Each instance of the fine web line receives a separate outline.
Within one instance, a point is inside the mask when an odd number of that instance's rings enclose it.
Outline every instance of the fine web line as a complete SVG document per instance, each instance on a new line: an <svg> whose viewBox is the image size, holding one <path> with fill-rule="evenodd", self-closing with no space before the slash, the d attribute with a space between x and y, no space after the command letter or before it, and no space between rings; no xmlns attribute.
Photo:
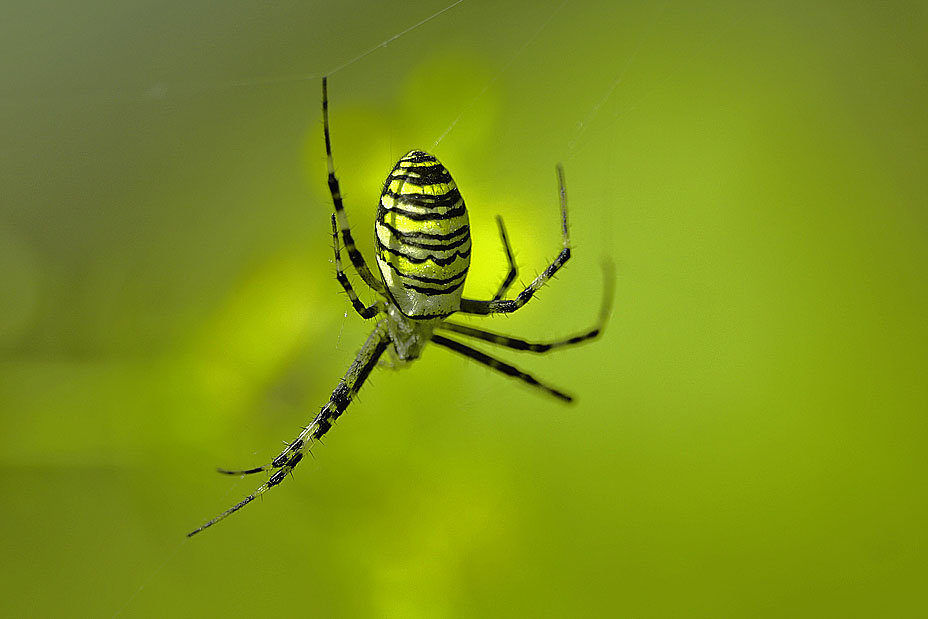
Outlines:
<svg viewBox="0 0 928 619"><path fill-rule="evenodd" d="M256 86L305 81L333 75L349 67L378 50L385 48L390 44L454 8L463 3L466 0L458 0L435 12L416 23L389 37L352 58L327 71L301 74L296 74L273 77L249 79L232 81L216 87L241 87Z"/></svg>
<svg viewBox="0 0 928 619"><path fill-rule="evenodd" d="M192 96L219 90L298 83L336 74L351 66L380 49L386 48L391 44L465 2L465 0L456 0L417 22L390 36L357 55L326 71L305 72L211 82L201 82L197 84L170 83L158 82L151 85L140 94L119 93L101 96L86 95L79 97L87 103L106 104L120 102L154 100L177 97Z"/></svg>
<svg viewBox="0 0 928 619"><path fill-rule="evenodd" d="M716 35L703 40L701 45L691 50L688 58L673 67L673 69L667 72L659 79L655 80L654 85L649 91L627 104L618 111L621 113L626 113L637 108L642 103L650 97L661 87L668 82L682 69L693 62L698 55L696 52L702 52L721 39L722 35L728 31L734 30L744 18L745 14L735 16L727 26L727 30L720 28L716 31Z"/></svg>
<svg viewBox="0 0 928 619"><path fill-rule="evenodd" d="M112 618L116 619L133 604L140 594L154 581L155 577L160 575L178 554L183 547L190 542L190 538L186 536L178 542L177 542L173 549L156 568L155 567L126 600L120 608L113 613ZM241 487L241 478L231 484L221 498L225 500Z"/></svg>
<svg viewBox="0 0 928 619"><path fill-rule="evenodd" d="M433 150L437 148L440 142L452 131L463 116L475 105L477 101L483 97L493 84L514 64L515 60L523 54L566 4L570 0L563 0L525 41L522 45L512 56L496 73L493 77L488 80L483 89L466 104L463 107L458 115L435 141L432 146Z"/></svg>
<svg viewBox="0 0 928 619"><path fill-rule="evenodd" d="M305 73L249 79L235 80L214 87L219 88L226 87L230 88L267 85L305 81L333 75L347 68L380 49L385 48L390 44L463 3L466 0L456 0L456 1L435 12L416 23L402 30L346 61L329 70L321 72Z"/></svg>
<svg viewBox="0 0 928 619"><path fill-rule="evenodd" d="M142 592L155 578L163 572L166 567L175 557L183 546L189 542L188 538L185 538L177 543L173 550L161 563L158 567L154 569L130 596L122 606L113 613L112 618L119 617L135 600Z"/></svg>
<svg viewBox="0 0 928 619"><path fill-rule="evenodd" d="M424 18L418 22L394 34L359 54L327 71L286 75L249 79L235 80L209 87L207 89L235 88L299 82L333 75L349 67L378 50L385 48L392 43L429 22L463 3L466 0L457 0L452 3Z"/></svg>
<svg viewBox="0 0 928 619"><path fill-rule="evenodd" d="M614 94L617 88L622 82L647 40L654 31L661 13L668 7L666 2L654 16L648 29L641 34L631 54L627 56L623 65L616 77L612 82L601 99L594 104L587 115L580 121L573 135L568 141L567 147L568 153L567 158L571 159L576 147L589 125L594 121L602 108Z"/></svg>
<svg viewBox="0 0 928 619"><path fill-rule="evenodd" d="M391 43L408 33L420 27L435 18L461 4L465 0L457 0L457 1L436 12L402 31L386 39L355 57L329 71L326 75L332 75L342 70L364 58L378 49L387 47Z"/></svg>
<svg viewBox="0 0 928 619"><path fill-rule="evenodd" d="M621 105L617 109L614 115L619 116L628 114L650 98L662 87L679 73L686 66L693 63L699 54L721 39L723 34L735 30L746 15L737 13L725 28L719 27L715 32L715 36L709 37L702 40L701 44L690 49L687 57L674 65L661 76L653 80L651 88L636 98ZM648 30L643 33L630 57L626 61L616 78L610 85L605 94L591 109L590 113L580 122L568 144L568 160L572 159L578 143L589 126L612 96L617 88L624 79L632 63L639 53L644 44L651 36L655 30L659 18L669 5L668 1L656 12Z"/></svg>
<svg viewBox="0 0 928 619"><path fill-rule="evenodd" d="M591 105L585 117L577 122L577 126L567 143L563 160L572 160L578 144L589 126L593 124L602 109L613 96L656 28L661 16L669 6L669 2L664 2L653 14L647 27L640 34L633 50L626 58L622 66L601 98ZM461 111L432 144L433 151L453 131L461 120L505 73L510 70L518 58L526 52L570 0L562 0L550 13L538 27L533 30L520 47L486 83L484 87L468 102L461 107ZM649 96L646 95L621 110L624 114ZM672 77L668 75L662 82Z"/></svg>

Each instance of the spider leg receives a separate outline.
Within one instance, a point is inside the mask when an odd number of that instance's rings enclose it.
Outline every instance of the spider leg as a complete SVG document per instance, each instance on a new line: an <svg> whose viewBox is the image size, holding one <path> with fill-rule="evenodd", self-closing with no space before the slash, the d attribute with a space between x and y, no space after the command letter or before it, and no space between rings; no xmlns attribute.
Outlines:
<svg viewBox="0 0 928 619"><path fill-rule="evenodd" d="M339 235L336 220L334 213L331 218L334 248L334 253L337 279L347 294L356 312L364 319L369 319L377 315L380 311L380 305L377 301L367 307L361 302L342 268L339 241Z"/></svg>
<svg viewBox="0 0 928 619"><path fill-rule="evenodd" d="M517 310L527 303L542 286L569 260L571 252L568 229L566 190L563 168L559 163L556 168L559 188L562 236L562 250L552 263L525 288L515 299L509 300L498 298L489 301L466 299L461 300L460 311L464 313L483 315L501 313L510 313Z"/></svg>
<svg viewBox="0 0 928 619"><path fill-rule="evenodd" d="M346 409L390 343L386 323L380 320L362 348L333 392L329 400L313 420L287 448L268 465L242 471L222 471L226 473L250 473L263 471L273 468L277 469L266 482L241 501L189 533L188 538L215 524L244 507L256 498L273 487L280 484L302 459L309 446L326 434L334 422Z"/></svg>
<svg viewBox="0 0 928 619"><path fill-rule="evenodd" d="M353 265L365 283L374 290L381 293L385 293L385 288L382 282L374 276L354 242L344 208L338 181L335 175L331 143L328 112L327 78L323 76L322 85L322 99L324 134L327 158L328 184L332 197L338 225L347 251Z"/></svg>
<svg viewBox="0 0 928 619"><path fill-rule="evenodd" d="M339 240L334 214L331 219L333 232L334 251L336 270L336 277L348 295L353 307L362 318L367 319L374 317L380 312L380 305L376 302L366 308L358 297L342 268L340 255ZM244 475L258 473L283 466L285 456L291 451L287 449L270 464L243 470L231 470L220 467L216 469L220 474L232 475Z"/></svg>
<svg viewBox="0 0 928 619"><path fill-rule="evenodd" d="M518 272L503 221L501 216L496 217L501 238L509 266L509 270L506 277L493 299L494 300L500 300L506 293L517 276Z"/></svg>
<svg viewBox="0 0 928 619"><path fill-rule="evenodd" d="M455 340L448 339L440 335L432 335L431 342L454 351L502 373L516 378L528 384L538 388L566 402L572 402L573 397L557 389L544 384L532 376L511 365Z"/></svg>
<svg viewBox="0 0 928 619"><path fill-rule="evenodd" d="M614 272L611 262L603 263L604 293L598 319L594 326L586 332L559 340L548 342L531 342L521 339L476 328L462 324L448 321L444 321L438 324L437 329L449 331L512 349L537 353L543 353L560 348L575 345L596 338L601 335L612 309L612 302L614 294Z"/></svg>

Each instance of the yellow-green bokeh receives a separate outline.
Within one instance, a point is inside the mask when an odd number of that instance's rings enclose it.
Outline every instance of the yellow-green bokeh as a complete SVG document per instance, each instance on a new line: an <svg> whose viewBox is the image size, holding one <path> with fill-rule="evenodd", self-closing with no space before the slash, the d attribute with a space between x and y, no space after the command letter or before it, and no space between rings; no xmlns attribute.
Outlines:
<svg viewBox="0 0 928 619"><path fill-rule="evenodd" d="M924 3L618 3L608 2L492 3L467 1L381 48L374 47L450 3L341 5L173 3L22 4L0 23L0 436L2 607L8 616L623 617L830 617L919 616L926 570L926 310L928 134L928 10ZM504 215L524 281L543 269L559 248L554 163L566 165L575 252L564 274L518 315L472 323L536 340L572 334L597 315L604 255L617 265L615 313L602 341L542 358L502 352L498 354L579 398L571 408L437 348L401 372L380 368L325 441L286 484L204 535L184 542L183 534L241 498L261 480L219 478L211 467L263 464L323 405L371 327L356 317L333 276L318 76L371 49L371 53L330 76L335 158L356 237L369 258L376 199L387 170L409 148L433 149L455 176L470 209L475 250L466 295L491 296L506 268L493 217Z"/></svg>

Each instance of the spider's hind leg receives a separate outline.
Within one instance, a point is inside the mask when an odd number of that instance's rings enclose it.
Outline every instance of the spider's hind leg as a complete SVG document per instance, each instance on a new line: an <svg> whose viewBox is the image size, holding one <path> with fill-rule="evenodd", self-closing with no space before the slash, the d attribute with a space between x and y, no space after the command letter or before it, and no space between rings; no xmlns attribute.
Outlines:
<svg viewBox="0 0 928 619"><path fill-rule="evenodd" d="M227 474L247 474L276 469L266 482L241 501L189 533L188 537L196 534L213 525L241 509L271 488L281 483L286 477L301 461L312 442L317 441L330 430L334 421L345 411L355 395L364 383L390 342L385 322L380 320L364 344L342 379L333 391L330 398L313 420L287 448L269 464L251 469L237 471L219 470Z"/></svg>
<svg viewBox="0 0 928 619"><path fill-rule="evenodd" d="M324 135L327 159L328 179L328 185L332 198L339 230L344 241L345 246L352 264L358 272L365 284L377 292L385 293L385 286L374 276L354 242L345 211L338 181L335 174L331 143L328 109L327 78L323 76L322 83L322 99Z"/></svg>
<svg viewBox="0 0 928 619"><path fill-rule="evenodd" d="M553 341L543 342L532 342L522 339L489 331L450 321L444 321L438 325L437 329L454 332L463 335L515 350L537 353L544 353L561 348L576 345L600 337L611 313L614 294L614 268L609 260L603 262L603 275L604 283L602 300L598 318L593 327L582 333Z"/></svg>
<svg viewBox="0 0 928 619"><path fill-rule="evenodd" d="M560 390L543 383L531 375L522 371L510 364L495 358L458 341L449 339L437 334L432 336L432 341L437 345L447 348L504 374L518 379L532 386L540 389L568 403L574 401L572 396Z"/></svg>

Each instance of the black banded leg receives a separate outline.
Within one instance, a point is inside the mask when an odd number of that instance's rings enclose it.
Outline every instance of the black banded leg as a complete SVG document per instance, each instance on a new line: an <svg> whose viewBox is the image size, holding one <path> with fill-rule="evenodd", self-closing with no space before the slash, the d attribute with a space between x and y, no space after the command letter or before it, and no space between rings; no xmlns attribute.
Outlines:
<svg viewBox="0 0 928 619"><path fill-rule="evenodd" d="M281 483L303 458L310 445L326 434L334 422L346 409L367 378L390 343L385 322L380 321L365 342L361 350L333 392L329 400L313 420L285 450L268 465L240 471L220 470L228 474L249 474L273 469L277 469L268 480L243 500L186 535L190 537L213 525L239 510L271 488Z"/></svg>
<svg viewBox="0 0 928 619"><path fill-rule="evenodd" d="M537 353L545 353L555 349L574 345L597 338L603 331L612 309L612 302L614 295L614 272L611 262L603 263L604 293L599 315L596 323L593 328L583 333L552 342L531 342L517 338L471 327L463 324L443 320L436 329L449 331L512 349Z"/></svg>
<svg viewBox="0 0 928 619"><path fill-rule="evenodd" d="M578 344L598 337L601 333L601 327L598 326L587 332L564 339L552 342L532 342L455 323L444 322L440 325L440 329L457 333L469 337L485 341L489 343L516 350L537 353L545 353L555 349Z"/></svg>
<svg viewBox="0 0 928 619"><path fill-rule="evenodd" d="M504 224L501 216L497 216L497 221L501 239L506 255L509 267L509 270L505 279L502 283L493 300L500 300L506 293L517 276L518 272L511 247L508 238Z"/></svg>
<svg viewBox="0 0 928 619"><path fill-rule="evenodd" d="M436 334L432 336L431 341L438 345L445 347L509 376L514 377L528 384L538 388L566 402L572 402L572 396L542 383L532 376L507 363L497 359L457 341Z"/></svg>
<svg viewBox="0 0 928 619"><path fill-rule="evenodd" d="M380 311L379 304L376 302L369 306L365 307L354 290L342 268L340 254L340 248L339 237L335 215L333 214L331 219L332 227L336 273L336 277L339 282L347 294L354 308L361 317L365 319L369 319L377 315Z"/></svg>
<svg viewBox="0 0 928 619"><path fill-rule="evenodd" d="M327 78L323 76L322 85L323 99L322 103L323 111L324 135L327 156L328 184L332 198L339 228L347 251L353 265L363 280L369 287L378 292L384 293L385 289L381 281L374 276L354 242L344 209L339 184L334 172L334 165L332 153L328 113Z"/></svg>
<svg viewBox="0 0 928 619"><path fill-rule="evenodd" d="M568 261L571 253L568 228L566 189L563 168L559 163L556 167L559 187L562 236L562 250L552 263L523 290L515 299L509 300L498 298L487 301L467 299L462 299L459 312L483 315L501 313L510 313L517 310L527 303L542 286Z"/></svg>

